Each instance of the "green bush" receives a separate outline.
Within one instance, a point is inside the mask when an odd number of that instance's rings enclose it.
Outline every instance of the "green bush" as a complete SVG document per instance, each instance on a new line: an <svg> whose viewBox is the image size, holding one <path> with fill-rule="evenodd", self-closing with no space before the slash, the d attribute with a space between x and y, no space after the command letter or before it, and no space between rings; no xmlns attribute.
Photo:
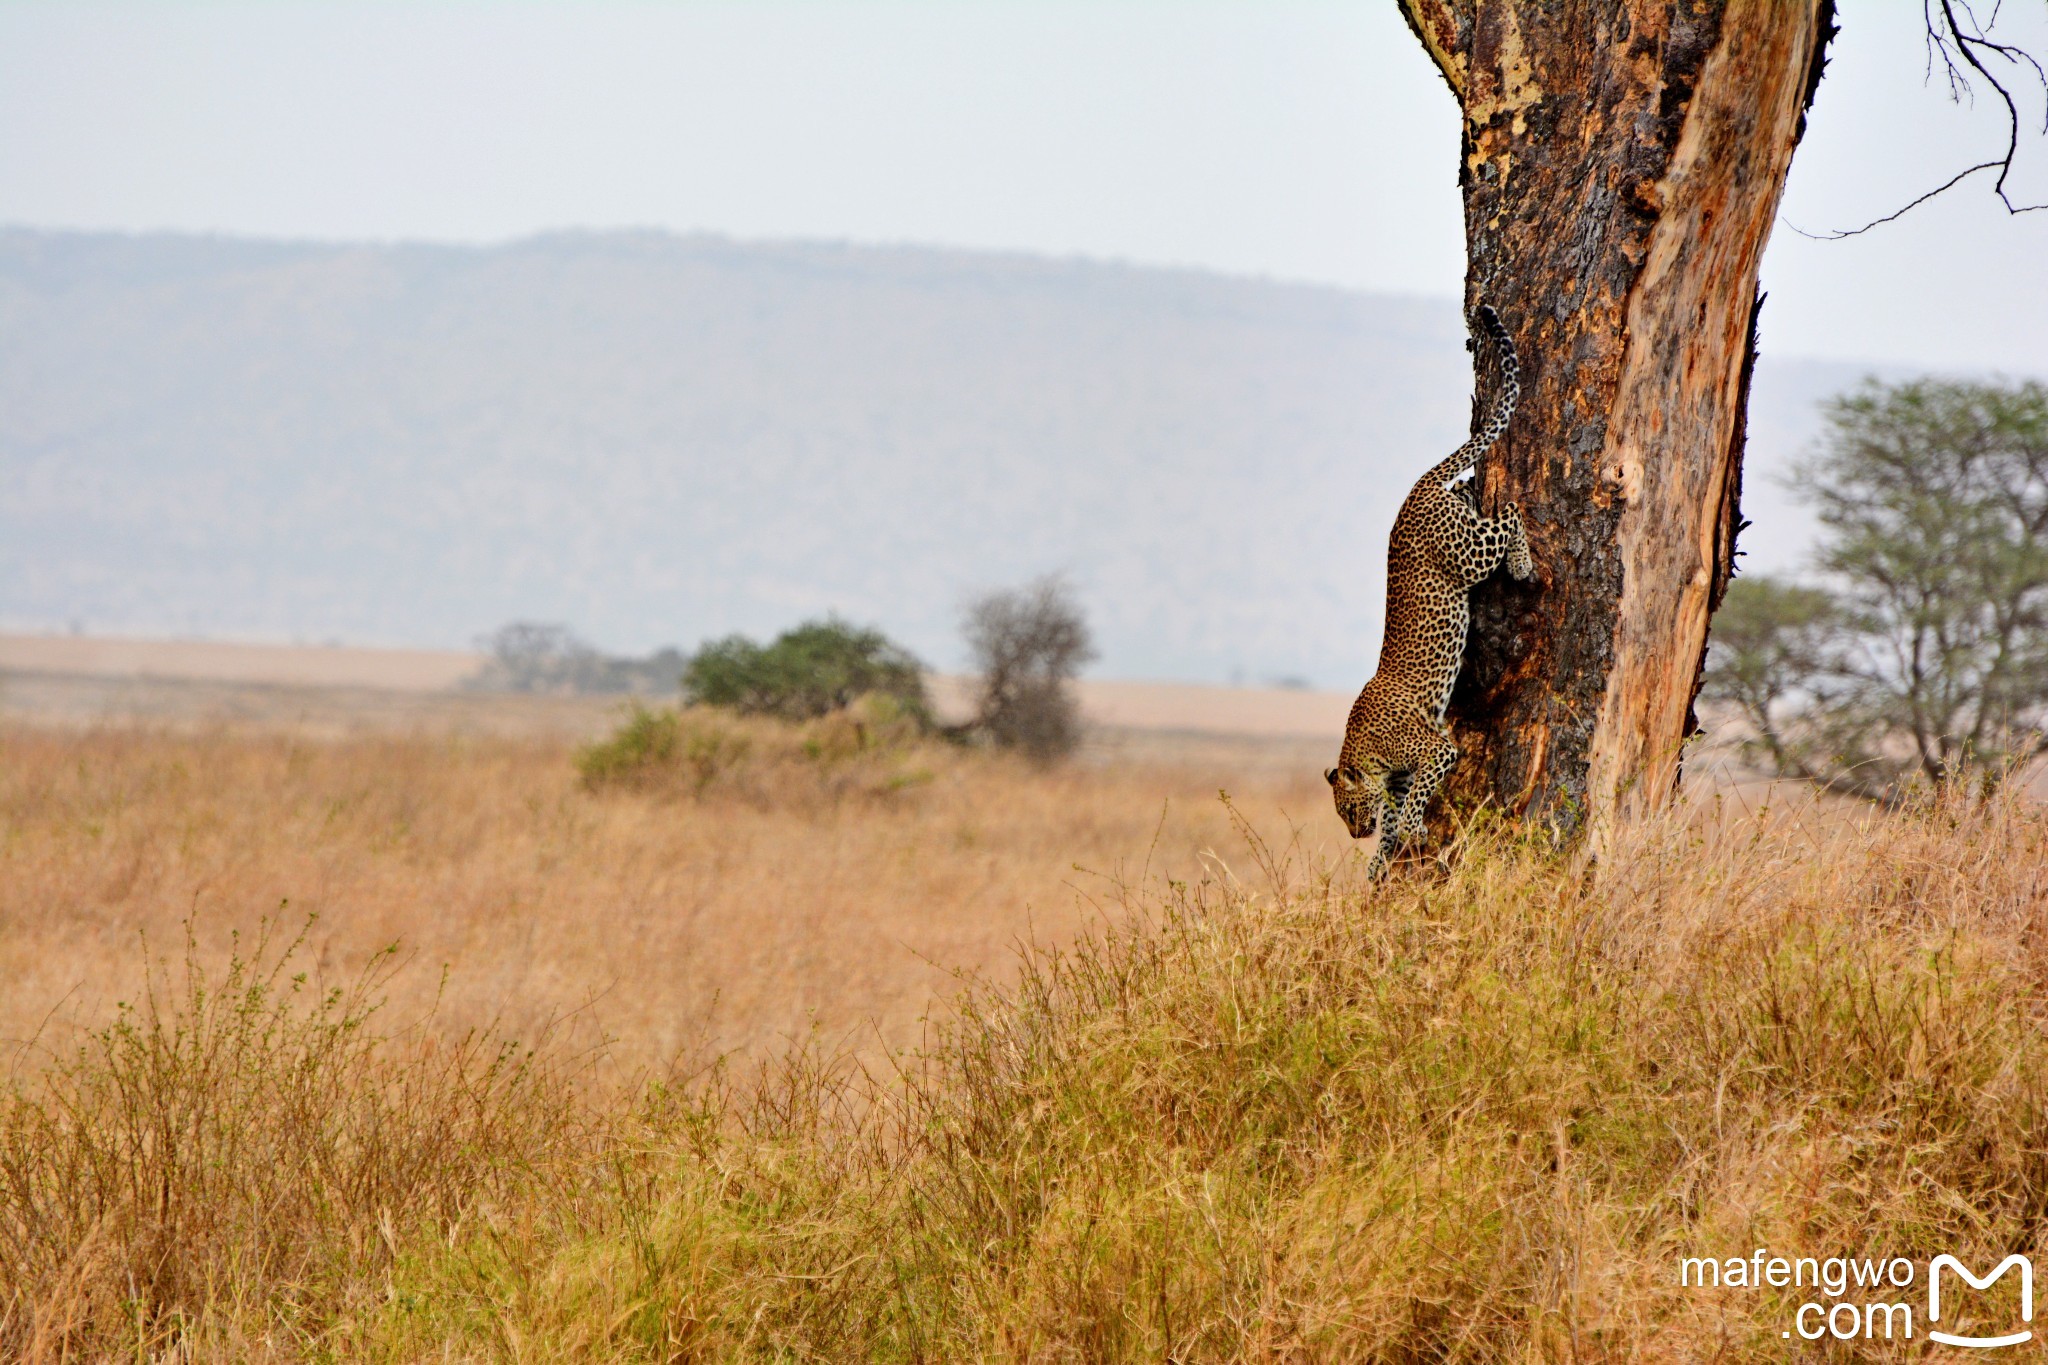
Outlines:
<svg viewBox="0 0 2048 1365"><path fill-rule="evenodd" d="M611 736L580 749L575 762L587 788L641 785L680 771L687 775L692 786L699 791L746 757L751 742L748 736L713 723L686 725L684 716L673 710L650 710L635 703L626 720Z"/></svg>
<svg viewBox="0 0 2048 1365"><path fill-rule="evenodd" d="M625 789L702 797L711 792L763 805L829 801L853 794L890 795L932 781L933 773L920 763L931 758L926 719L892 696L865 692L846 707L802 724L743 717L721 708L649 709L635 704L614 733L579 750L574 761L588 790Z"/></svg>
<svg viewBox="0 0 2048 1365"><path fill-rule="evenodd" d="M797 721L814 719L844 709L862 695L879 694L894 699L906 714L928 726L931 712L919 660L875 629L855 627L834 617L797 626L764 647L738 634L705 644L686 666L682 681L686 701Z"/></svg>

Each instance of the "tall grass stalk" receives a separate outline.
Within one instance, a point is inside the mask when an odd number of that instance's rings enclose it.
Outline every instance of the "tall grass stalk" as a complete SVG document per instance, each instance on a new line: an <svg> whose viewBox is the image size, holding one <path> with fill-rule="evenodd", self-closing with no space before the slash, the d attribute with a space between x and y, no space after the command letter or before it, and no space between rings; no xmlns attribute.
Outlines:
<svg viewBox="0 0 2048 1365"><path fill-rule="evenodd" d="M305 931L279 942L268 925L245 950L238 943L221 970L207 971L190 930L179 966L152 959L142 995L74 1048L15 1078L0 1101L0 1341L34 1358L90 1358L112 1345L146 1354L188 1342L241 1343L290 1356L368 1304L403 1235L455 1229L484 1202L516 1189L526 1197L556 1178L583 1125L564 1072L521 1044L474 1033L448 1041L418 1026L386 1028L377 1003L397 964L391 950L341 985L320 988L304 968Z"/></svg>

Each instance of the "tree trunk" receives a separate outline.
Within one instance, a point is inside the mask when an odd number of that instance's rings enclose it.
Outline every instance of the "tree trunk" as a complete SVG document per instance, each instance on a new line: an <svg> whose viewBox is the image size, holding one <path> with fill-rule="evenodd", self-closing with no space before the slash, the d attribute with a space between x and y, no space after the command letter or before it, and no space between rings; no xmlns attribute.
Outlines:
<svg viewBox="0 0 2048 1365"><path fill-rule="evenodd" d="M1464 112L1462 187L1468 247L1467 308L1491 302L1513 332L1523 367L1523 396L1506 440L1481 466L1481 507L1520 502L1538 571L1526 585L1497 574L1474 591L1471 633L1450 716L1463 757L1438 806L1446 823L1483 804L1569 831L1589 823L1596 847L1616 819L1672 793L1705 651L1708 621L1733 572L1748 378L1754 352L1758 267L1832 29L1832 0L1400 0L1409 22L1450 84Z"/></svg>

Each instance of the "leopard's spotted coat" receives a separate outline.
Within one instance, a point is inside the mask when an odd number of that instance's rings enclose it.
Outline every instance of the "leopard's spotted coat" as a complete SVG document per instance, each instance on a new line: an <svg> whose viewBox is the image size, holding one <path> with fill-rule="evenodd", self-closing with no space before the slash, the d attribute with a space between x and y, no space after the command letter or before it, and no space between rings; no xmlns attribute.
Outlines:
<svg viewBox="0 0 2048 1365"><path fill-rule="evenodd" d="M1533 564L1519 507L1509 502L1494 519L1481 516L1470 490L1452 486L1503 435L1520 394L1518 358L1508 333L1491 307L1481 306L1478 319L1500 358L1501 390L1489 420L1470 440L1418 480L1397 514L1390 537L1385 631L1378 666L1351 710L1337 766L1326 772L1338 813L1354 838L1364 839L1383 823L1384 831L1368 871L1374 878L1384 871L1391 849L1420 836L1426 806L1459 757L1444 718L1461 662L1469 623L1469 590L1503 563L1516 579L1531 577Z"/></svg>

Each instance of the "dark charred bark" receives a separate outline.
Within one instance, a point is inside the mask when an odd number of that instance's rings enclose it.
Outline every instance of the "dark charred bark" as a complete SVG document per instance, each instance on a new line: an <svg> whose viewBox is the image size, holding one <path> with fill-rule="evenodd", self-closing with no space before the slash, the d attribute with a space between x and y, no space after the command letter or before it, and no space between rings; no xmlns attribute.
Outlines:
<svg viewBox="0 0 2048 1365"><path fill-rule="evenodd" d="M1462 184L1468 245L1467 306L1492 303L1513 331L1523 366L1523 398L1507 439L1481 467L1483 509L1517 500L1527 523L1538 576L1524 585L1498 575L1473 592L1473 625L1451 719L1464 757L1440 802L1445 822L1482 804L1570 830L1590 817L1596 830L1637 802L1660 800L1674 788L1712 612L1734 568L1747 377L1753 359L1758 267L1832 26L1832 0L1402 0L1403 12L1451 85L1464 113Z"/></svg>

